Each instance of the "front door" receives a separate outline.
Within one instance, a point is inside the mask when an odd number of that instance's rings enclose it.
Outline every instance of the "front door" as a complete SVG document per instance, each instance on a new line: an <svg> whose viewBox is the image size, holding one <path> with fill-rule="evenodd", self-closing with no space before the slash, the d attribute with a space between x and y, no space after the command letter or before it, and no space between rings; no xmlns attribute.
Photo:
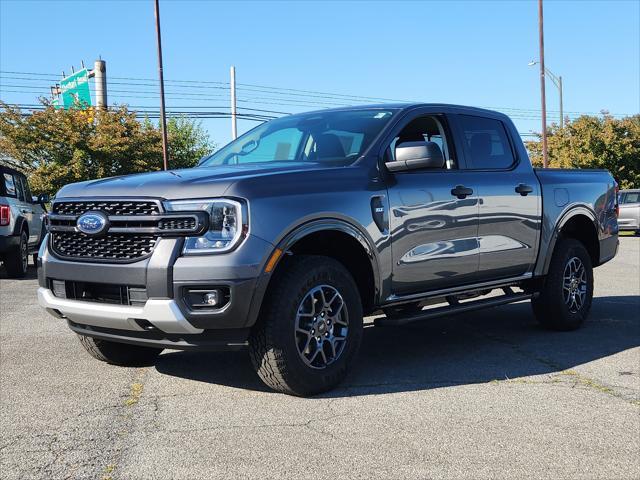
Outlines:
<svg viewBox="0 0 640 480"><path fill-rule="evenodd" d="M390 220L393 260L392 292L398 296L434 290L473 282L477 273L479 259L477 238L478 222L478 204L477 187L472 175L459 168L446 120L442 115L428 115L411 120L393 139L386 155L393 155L395 148L404 142L427 141L437 143L443 151L446 162L443 168L416 170L395 173L389 183Z"/></svg>

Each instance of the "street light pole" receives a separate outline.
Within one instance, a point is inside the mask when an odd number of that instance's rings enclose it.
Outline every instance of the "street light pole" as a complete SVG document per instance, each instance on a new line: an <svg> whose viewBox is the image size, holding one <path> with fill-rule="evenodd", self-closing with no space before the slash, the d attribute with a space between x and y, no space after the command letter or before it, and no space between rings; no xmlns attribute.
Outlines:
<svg viewBox="0 0 640 480"><path fill-rule="evenodd" d="M548 168L548 163L547 137L546 118L546 104L545 81L544 50L544 39L543 16L543 0L538 0L539 39L540 76L541 98L542 122L542 137L543 159L543 168Z"/></svg>
<svg viewBox="0 0 640 480"><path fill-rule="evenodd" d="M232 137L234 141L237 137L237 117L236 94L236 83L235 66L230 66L230 87L231 109Z"/></svg>
<svg viewBox="0 0 640 480"><path fill-rule="evenodd" d="M564 121L563 110L563 83L562 76L557 76L549 69L545 67L544 70L546 75L551 79L553 84L558 88L559 94L559 124L560 128L563 128ZM536 61L532 61L527 65L532 66L539 64L540 62Z"/></svg>
<svg viewBox="0 0 640 480"><path fill-rule="evenodd" d="M160 89L160 109L161 129L163 153L163 166L164 170L168 170L168 146L167 131L165 109L164 81L163 76L162 48L161 41L160 19L159 0L155 0L155 14L157 39L158 65Z"/></svg>

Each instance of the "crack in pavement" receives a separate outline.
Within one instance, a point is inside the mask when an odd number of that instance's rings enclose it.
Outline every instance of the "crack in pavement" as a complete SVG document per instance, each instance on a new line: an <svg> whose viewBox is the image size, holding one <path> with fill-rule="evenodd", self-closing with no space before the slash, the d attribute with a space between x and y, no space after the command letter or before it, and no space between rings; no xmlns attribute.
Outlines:
<svg viewBox="0 0 640 480"><path fill-rule="evenodd" d="M640 400L631 400L625 397L625 395L615 389L620 387L612 385L607 385L585 375L580 374L574 370L564 368L563 366L550 359L541 357L518 344L514 343L499 335L480 330L476 328L470 322L463 322L475 335L509 346L515 353L538 362L545 366L557 371L555 374L549 373L553 378L563 376L569 376L575 379L575 384L579 384L589 390L605 394L624 401L635 406L640 406Z"/></svg>

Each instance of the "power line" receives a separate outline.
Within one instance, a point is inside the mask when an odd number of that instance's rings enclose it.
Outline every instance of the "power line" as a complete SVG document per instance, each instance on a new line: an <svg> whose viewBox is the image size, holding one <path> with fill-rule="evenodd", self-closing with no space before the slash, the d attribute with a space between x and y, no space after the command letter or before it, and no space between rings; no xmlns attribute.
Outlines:
<svg viewBox="0 0 640 480"><path fill-rule="evenodd" d="M327 108L329 106L350 106L351 102L362 101L409 102L404 100L381 97L345 94L321 91L268 86L264 85L239 83L237 89L245 92L238 102L248 104ZM229 94L217 94L199 91L203 89L228 90L229 82L221 82L201 80L168 80L164 82L171 83L174 87L195 89L195 92L167 92L167 97L173 100L188 100L190 96L202 99L213 99L217 97L221 99L229 98ZM35 72L5 71L0 70L0 78L31 81L50 81L57 82L61 80L54 74ZM484 107L508 113L514 119L531 120L540 119L542 110L511 107ZM156 79L136 77L109 77L115 80L126 80L121 82L112 81L108 83L128 87L158 87ZM143 94L153 94L156 90L130 90L125 88L109 90L124 98L157 98L153 96L146 96ZM3 92L18 93L36 93L17 89L41 89L49 94L49 86L43 86L4 84L0 84L0 88ZM589 112L567 111L568 116L591 115L600 115L602 112ZM633 115L626 113L608 113L615 117L621 117ZM20 75L23 77L12 77L12 75ZM151 82L149 83L130 83L132 82ZM27 78L31 76L41 78Z"/></svg>

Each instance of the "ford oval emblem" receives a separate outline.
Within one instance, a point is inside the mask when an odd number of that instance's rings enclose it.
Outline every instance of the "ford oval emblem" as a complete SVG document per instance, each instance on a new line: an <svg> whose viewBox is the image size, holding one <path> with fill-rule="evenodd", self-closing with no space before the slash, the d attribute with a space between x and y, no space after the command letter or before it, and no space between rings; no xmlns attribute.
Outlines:
<svg viewBox="0 0 640 480"><path fill-rule="evenodd" d="M88 235L99 235L107 230L109 222L107 216L101 212L86 212L77 219L76 227L81 232Z"/></svg>

